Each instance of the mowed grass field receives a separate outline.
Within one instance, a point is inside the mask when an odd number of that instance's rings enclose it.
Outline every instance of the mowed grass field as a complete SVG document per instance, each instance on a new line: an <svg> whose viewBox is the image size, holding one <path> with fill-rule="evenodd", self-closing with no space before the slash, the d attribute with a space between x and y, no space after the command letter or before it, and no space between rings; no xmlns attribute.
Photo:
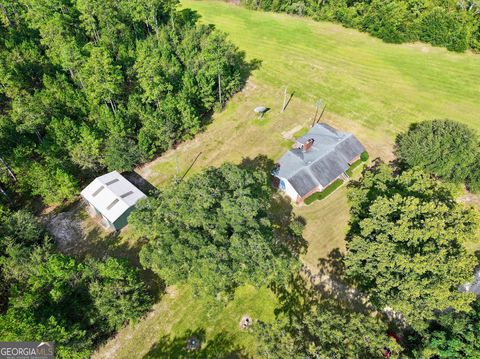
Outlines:
<svg viewBox="0 0 480 359"><path fill-rule="evenodd" d="M247 60L260 62L258 69L254 70L243 90L230 100L223 110L214 114L212 122L192 140L183 143L136 171L159 188L170 182L176 174L182 175L197 157L189 176L208 166L216 166L226 161L238 163L247 157L253 158L262 153L275 161L292 145L295 135L309 127L315 112L315 103L321 99L327 106L324 121L340 129L352 132L365 144L371 156L391 160L395 136L413 122L439 118L450 118L463 122L480 131L480 55L452 53L423 44L390 45L365 34L333 24L285 15L251 11L224 2L183 0L180 6L198 11L202 23L211 23L228 34L229 39L245 52ZM240 288L234 301L225 308L213 311L209 303L193 298L188 287L174 287L169 289L145 319L122 330L93 356L99 358L179 357L178 350L186 344L186 338L193 333L203 333L210 348L229 351L239 350L254 357L256 343L252 335L239 329L238 324L242 315L249 314L255 319L272 320L276 298L267 289ZM320 259L336 249L345 250L344 238L348 225L348 206L345 187L341 187L330 196L309 206L295 208L295 213L306 220L305 237L309 243L308 253L302 258L314 272ZM116 250L136 247L136 243L129 243L128 230L121 233ZM280 113L285 85L293 96L285 112ZM253 109L259 105L272 108L262 120L257 119Z"/></svg>

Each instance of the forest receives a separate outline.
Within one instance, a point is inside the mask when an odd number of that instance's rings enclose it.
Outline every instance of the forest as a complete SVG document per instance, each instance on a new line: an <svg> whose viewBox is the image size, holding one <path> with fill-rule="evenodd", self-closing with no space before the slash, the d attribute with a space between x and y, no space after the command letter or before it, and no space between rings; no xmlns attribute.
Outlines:
<svg viewBox="0 0 480 359"><path fill-rule="evenodd" d="M243 54L212 26L196 24L197 16L189 10L176 11L176 1L143 0L133 1L56 0L52 1L30 0L1 0L0 5L0 139L0 201L11 202L21 199L41 198L46 205L58 205L73 198L83 182L106 170L126 171L170 148L180 141L191 138L206 124L213 109L220 108L242 86L248 69Z"/></svg>
<svg viewBox="0 0 480 359"><path fill-rule="evenodd" d="M354 28L367 32L389 43L399 43L420 41L447 48L452 51L462 52L468 49L480 52L480 2L476 0L339 0L304 1L285 0L242 0L243 4L249 8L288 13L303 16L309 16L320 21L333 21L338 22L347 27Z"/></svg>

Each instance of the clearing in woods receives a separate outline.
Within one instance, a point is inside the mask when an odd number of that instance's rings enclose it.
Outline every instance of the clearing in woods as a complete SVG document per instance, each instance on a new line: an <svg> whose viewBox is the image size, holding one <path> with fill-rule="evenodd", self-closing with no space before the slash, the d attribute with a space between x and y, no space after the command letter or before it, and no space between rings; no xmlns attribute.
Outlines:
<svg viewBox="0 0 480 359"><path fill-rule="evenodd" d="M235 96L222 111L214 114L212 123L200 134L136 171L155 185L162 186L175 176L178 162L180 175L188 168L196 156L201 153L189 175L207 166L219 165L225 161L239 162L244 158L264 154L276 161L291 145L295 133L309 127L315 112L315 104L320 98L328 105L323 120L340 129L352 132L365 144L372 158L393 159L392 148L396 134L412 122L440 118L448 118L461 121L480 131L480 56L469 53L459 54L422 44L391 45L352 29L345 29L339 25L286 15L251 11L225 2L182 0L182 8L192 8L200 14L202 23L211 23L226 33L239 48L245 51L248 61L257 60L261 64L253 73L243 91ZM211 311L208 304L192 298L187 287L179 287L164 295L147 318L124 329L96 353L95 357L168 357L184 346L190 332L203 330L213 353L240 349L253 357L256 343L250 333L238 331L238 323L243 315L248 314L254 319L271 320L276 300L271 291L240 288L235 300L222 310ZM348 207L345 188L341 188L330 196L307 207L296 208L295 212L306 219L305 237L309 243L309 250L302 260L315 272L319 261L337 248L344 250L344 238L348 223ZM285 85L293 96L285 112L280 113ZM258 119L253 110L258 105L272 108L263 119ZM129 242L127 229L118 240L125 249ZM218 337L222 332L230 337Z"/></svg>

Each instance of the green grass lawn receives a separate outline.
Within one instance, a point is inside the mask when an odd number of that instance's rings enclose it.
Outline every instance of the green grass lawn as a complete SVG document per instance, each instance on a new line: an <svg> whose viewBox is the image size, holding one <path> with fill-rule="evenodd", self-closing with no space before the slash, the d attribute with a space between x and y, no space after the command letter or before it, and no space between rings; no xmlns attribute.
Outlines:
<svg viewBox="0 0 480 359"><path fill-rule="evenodd" d="M242 315L248 315L254 320L270 321L274 319L274 310L276 303L276 297L267 289L257 289L247 286L238 289L233 300L225 307L217 307L209 301L193 298L190 288L186 286L175 286L170 288L161 301L154 306L152 312L144 319L138 323L127 326L113 339L95 353L93 358L123 358L127 359L140 358L170 358L174 359L185 357L184 349L189 338L193 336L203 341L204 347L201 357L212 358L236 357L231 353L241 353L254 356L255 351L255 336L247 330L240 330L239 325ZM207 343L204 338L208 339Z"/></svg>
<svg viewBox="0 0 480 359"><path fill-rule="evenodd" d="M248 60L258 59L262 64L251 76L245 88L228 103L225 109L214 114L212 123L192 140L184 143L136 171L159 188L170 181L177 174L177 162L180 176L200 153L189 175L209 166L217 166L226 161L240 162L244 158L264 154L276 161L293 144L292 140L308 128L315 113L315 103L321 98L327 105L324 121L340 129L352 132L364 143L372 159L379 157L389 160L393 158L392 151L395 135L413 122L437 118L450 118L466 123L480 131L480 55L459 54L422 44L393 45L384 43L368 35L333 24L285 15L251 11L224 2L182 0L182 6L194 9L202 16L201 22L214 24L245 52ZM255 342L251 334L239 330L238 323L243 314L249 314L256 319L271 320L276 301L271 291L240 288L234 301L224 309L211 310L209 303L193 298L188 287L173 287L154 307L152 313L143 320L124 329L96 353L96 358L178 357L190 333L199 333L207 338L211 352L205 354L215 357L215 350L242 350L252 356L255 350ZM349 216L345 185L324 199L295 209L295 213L306 220L305 237L309 243L309 249L303 260L312 270L316 270L319 260L338 248L343 251ZM110 252L115 253L137 247L129 238L127 228ZM285 112L280 113L285 85L294 94ZM272 108L263 119L258 119L253 110L258 105Z"/></svg>

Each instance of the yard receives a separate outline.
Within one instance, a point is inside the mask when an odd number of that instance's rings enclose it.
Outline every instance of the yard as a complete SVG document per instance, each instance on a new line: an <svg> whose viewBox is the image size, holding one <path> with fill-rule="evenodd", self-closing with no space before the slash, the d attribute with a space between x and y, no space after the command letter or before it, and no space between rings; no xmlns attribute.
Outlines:
<svg viewBox="0 0 480 359"><path fill-rule="evenodd" d="M202 133L136 171L158 188L169 182L177 174L181 176L198 156L189 175L207 166L216 166L225 161L239 162L244 158L264 154L276 161L291 145L293 138L310 125L315 112L315 103L321 98L328 107L322 120L338 128L354 133L367 148L371 158L380 157L387 161L393 159L392 148L396 134L412 122L436 118L450 118L464 122L480 131L480 57L469 54L457 54L423 44L391 45L361 33L332 24L278 14L254 12L224 2L183 0L182 7L197 10L204 23L212 23L229 34L229 38L246 53L248 60L259 60L260 66L252 75L243 91L235 96L222 111L214 114L212 123ZM170 287L145 319L122 330L94 355L98 358L176 357L190 334L207 337L212 352L218 355L242 350L253 356L255 343L252 335L239 329L238 323L242 315L249 314L255 319L272 320L276 299L267 289L241 288L233 301L226 308L212 310L210 304L193 298L188 287ZM337 248L343 250L348 221L348 208L345 185L326 198L296 209L295 213L306 220L305 237L309 243L308 253L302 259L314 272L319 261ZM128 238L128 229L104 249L96 248L96 255L126 251L134 262L137 245ZM293 96L285 112L280 113L285 85ZM253 109L259 105L272 108L263 119L257 119Z"/></svg>

